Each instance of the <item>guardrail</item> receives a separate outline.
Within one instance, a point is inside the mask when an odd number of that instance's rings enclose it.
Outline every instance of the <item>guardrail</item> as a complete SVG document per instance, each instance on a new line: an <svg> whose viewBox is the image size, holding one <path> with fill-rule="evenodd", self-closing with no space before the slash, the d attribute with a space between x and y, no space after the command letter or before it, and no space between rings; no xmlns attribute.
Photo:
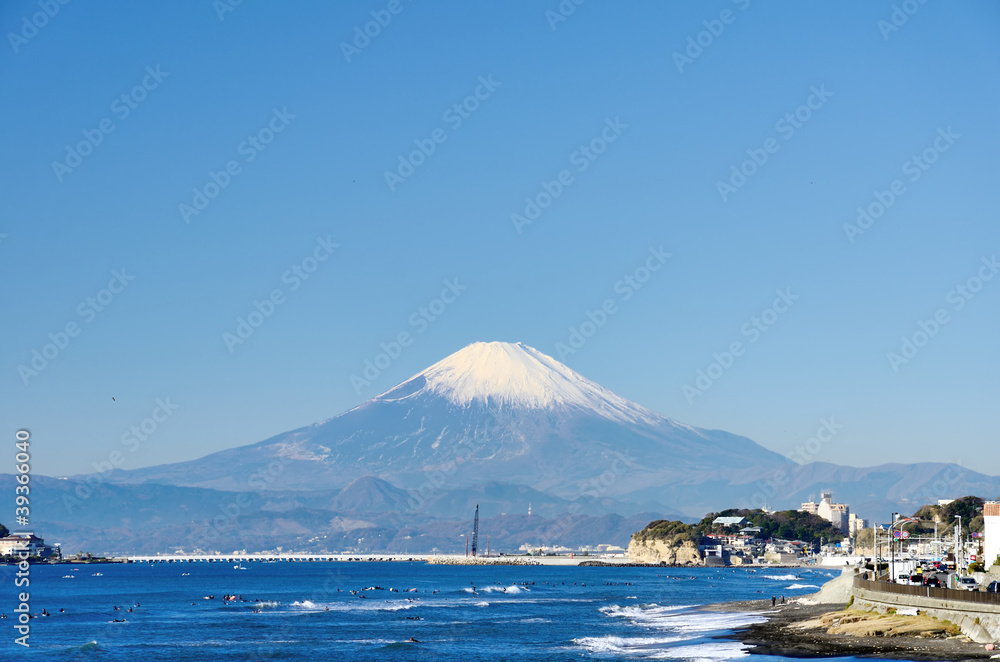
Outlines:
<svg viewBox="0 0 1000 662"><path fill-rule="evenodd" d="M990 593L982 591L972 591L912 585L905 585L888 582L865 580L859 577L854 577L854 588L883 592L932 598L942 600L967 602L1000 606L1000 593Z"/></svg>

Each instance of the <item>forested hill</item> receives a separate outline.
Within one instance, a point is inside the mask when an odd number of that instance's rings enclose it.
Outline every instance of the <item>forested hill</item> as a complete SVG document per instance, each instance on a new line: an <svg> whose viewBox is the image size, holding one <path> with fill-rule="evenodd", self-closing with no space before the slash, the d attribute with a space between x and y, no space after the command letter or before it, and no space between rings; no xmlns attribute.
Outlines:
<svg viewBox="0 0 1000 662"><path fill-rule="evenodd" d="M758 538L777 538L816 544L838 540L843 537L842 533L829 522L813 514L792 510L780 511L767 513L761 510L729 509L716 513L709 513L698 523L691 525L678 521L656 520L641 531L633 535L633 539L642 542L650 540L661 540L670 544L676 544L688 540L696 543L702 536L714 533L735 533L735 528L712 524L717 517L742 517L747 520L746 527L757 527L761 529Z"/></svg>

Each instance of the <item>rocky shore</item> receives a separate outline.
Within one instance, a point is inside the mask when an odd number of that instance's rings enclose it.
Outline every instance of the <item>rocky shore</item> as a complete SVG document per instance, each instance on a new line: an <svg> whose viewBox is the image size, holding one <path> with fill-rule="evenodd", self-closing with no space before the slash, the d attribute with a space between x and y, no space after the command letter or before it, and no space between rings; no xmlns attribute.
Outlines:
<svg viewBox="0 0 1000 662"><path fill-rule="evenodd" d="M770 600L735 602L706 606L705 610L751 612L765 616L768 620L738 630L725 638L737 640L748 646L748 653L798 658L853 657L873 657L886 659L948 661L989 659L998 655L961 634L953 624L924 616L896 616L848 609L850 574L846 573L841 577L830 581L818 593L772 608Z"/></svg>

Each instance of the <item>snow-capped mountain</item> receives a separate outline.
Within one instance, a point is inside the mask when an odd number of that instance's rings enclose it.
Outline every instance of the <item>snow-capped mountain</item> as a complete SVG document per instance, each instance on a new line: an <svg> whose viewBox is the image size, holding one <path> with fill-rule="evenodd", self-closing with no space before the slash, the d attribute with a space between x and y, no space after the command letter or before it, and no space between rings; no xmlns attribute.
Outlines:
<svg viewBox="0 0 1000 662"><path fill-rule="evenodd" d="M374 399L382 401L404 400L431 395L441 396L452 404L461 407L483 405L496 409L546 410L564 408L593 413L617 422L656 425L663 421L664 417L624 399L580 375L554 359L522 343L476 342L447 357L399 385Z"/></svg>
<svg viewBox="0 0 1000 662"><path fill-rule="evenodd" d="M459 550L475 505L482 505L483 524L500 547L514 551L521 543L547 541L565 544L627 543L630 534L655 518L698 520L708 512L733 507L794 507L822 489L830 489L863 516L915 511L921 504L973 493L993 499L1000 491L1000 479L948 464L885 465L860 469L821 463L798 465L742 436L687 426L622 398L527 345L495 342L471 344L378 396L331 419L247 445L182 463L66 480L35 477L46 486L33 505L33 521L74 549L159 551L176 545L189 549L272 549L278 545L304 550ZM0 475L0 486L14 484L14 475Z"/></svg>
<svg viewBox="0 0 1000 662"><path fill-rule="evenodd" d="M247 446L216 453L195 461L118 473L114 479L129 482L155 482L222 489L327 489L344 486L361 477L376 476L409 490L467 487L490 481L526 485L562 498L593 497L621 497L640 490L654 490L666 483L687 482L696 477L727 481L791 463L744 437L687 426L620 397L537 350L519 343L479 342L467 346L376 397L336 417Z"/></svg>

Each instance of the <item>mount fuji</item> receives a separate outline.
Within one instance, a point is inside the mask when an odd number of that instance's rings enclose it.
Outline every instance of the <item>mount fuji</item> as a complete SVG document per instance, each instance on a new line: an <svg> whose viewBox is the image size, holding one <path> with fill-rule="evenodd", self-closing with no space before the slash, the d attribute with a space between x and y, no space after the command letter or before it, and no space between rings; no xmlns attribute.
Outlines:
<svg viewBox="0 0 1000 662"><path fill-rule="evenodd" d="M514 550L523 544L593 545L606 542L626 546L631 533L660 518L698 520L706 513L732 507L797 508L808 496L828 488L863 516L914 511L923 503L970 494L993 498L1000 493L1000 480L945 463L891 464L861 469L824 463L798 464L740 435L691 427L622 398L539 351L520 343L476 342L447 357L387 391L331 419L187 462L63 479L38 478L46 487L33 502L33 522L71 547L107 553L172 549L247 549L460 551L473 509L479 505L497 548ZM14 476L0 474L0 489L13 488Z"/></svg>
<svg viewBox="0 0 1000 662"><path fill-rule="evenodd" d="M149 482L227 490L258 489L311 490L343 487L362 477L374 476L412 491L465 488L492 481L522 485L569 500L583 496L618 498L694 478L717 479L754 475L793 463L746 438L720 431L696 429L630 402L582 376L547 355L521 343L477 342L456 352L391 389L334 418L250 445L219 452L194 461L117 473L117 482Z"/></svg>

